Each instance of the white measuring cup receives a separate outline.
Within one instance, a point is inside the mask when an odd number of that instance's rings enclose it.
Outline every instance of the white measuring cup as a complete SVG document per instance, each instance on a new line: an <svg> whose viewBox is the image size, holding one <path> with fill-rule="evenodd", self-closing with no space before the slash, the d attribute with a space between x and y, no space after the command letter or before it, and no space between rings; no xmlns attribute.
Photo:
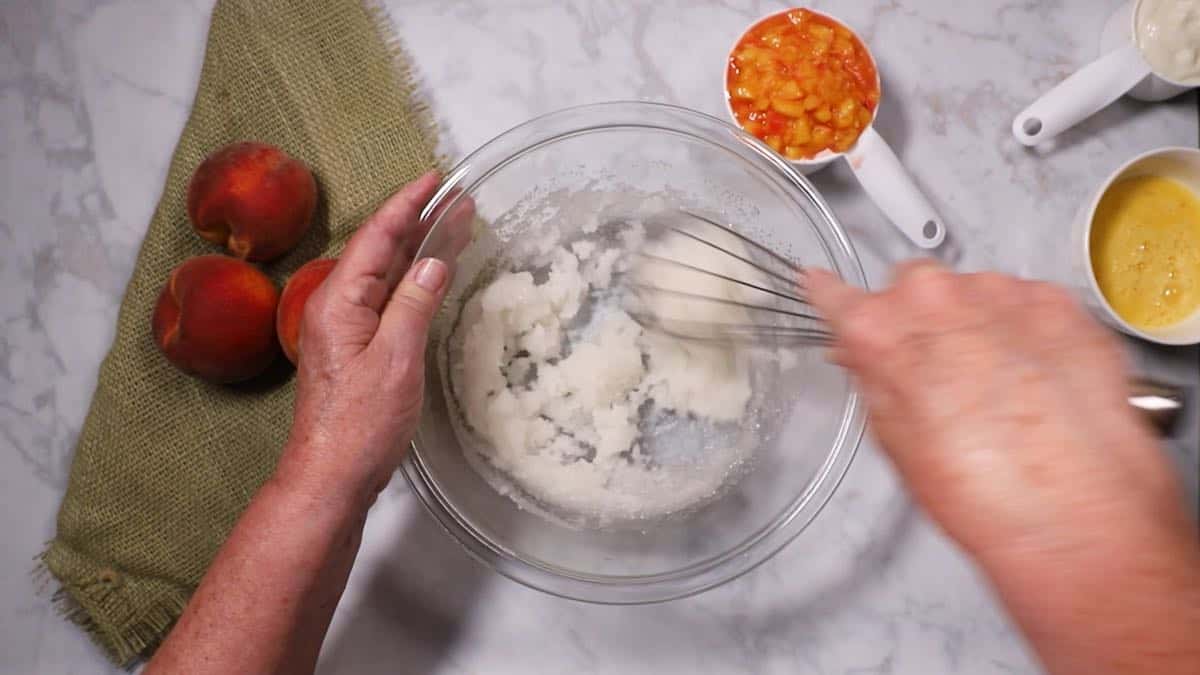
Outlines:
<svg viewBox="0 0 1200 675"><path fill-rule="evenodd" d="M845 158L860 184L870 198L897 228L919 247L926 249L936 248L944 241L946 234L944 221L905 168L888 143L875 130L873 126L879 107L877 103L870 121L852 147L844 153L825 150L808 159L786 159L804 174L809 174L827 166L839 158ZM808 11L843 26L865 47L876 76L875 85L882 101L881 83L877 64L865 41L844 22L827 13L805 8ZM793 10L789 9L768 15L754 22L738 37L729 53L730 58L747 33L762 22ZM726 109L734 124L740 127L726 91ZM722 85L724 89L726 73L722 71Z"/></svg>
<svg viewBox="0 0 1200 675"><path fill-rule="evenodd" d="M1147 101L1167 100L1196 86L1174 80L1152 69L1137 43L1138 15L1147 0L1136 0L1123 6L1108 20L1103 41L1109 48L1104 55L1073 74L1017 115L1012 124L1012 134L1022 145L1033 146L1051 139L1107 106L1125 94Z"/></svg>

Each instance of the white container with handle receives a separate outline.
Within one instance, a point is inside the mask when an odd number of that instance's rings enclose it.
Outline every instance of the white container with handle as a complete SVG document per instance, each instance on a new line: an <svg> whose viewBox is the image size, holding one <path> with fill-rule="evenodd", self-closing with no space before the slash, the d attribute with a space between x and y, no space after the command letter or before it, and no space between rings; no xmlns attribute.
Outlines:
<svg viewBox="0 0 1200 675"><path fill-rule="evenodd" d="M866 193L895 226L917 246L924 249L935 249L945 240L946 230L943 219L903 165L888 143L874 130L873 125L879 106L876 105L872 118L853 146L843 154L826 149L810 159L787 159L804 174L810 174L844 157ZM824 12L806 8L806 10L847 28L866 49L876 76L876 88L882 100L882 91L876 63L865 42L844 22ZM731 55L747 33L760 23L789 10L768 15L751 25L735 42ZM736 126L740 124L726 95L727 111Z"/></svg>
<svg viewBox="0 0 1200 675"><path fill-rule="evenodd" d="M1012 134L1023 145L1034 146L1052 139L1127 94L1148 101L1166 100L1194 88L1198 82L1174 78L1162 68L1155 70L1150 64L1156 58L1148 58L1147 49L1160 47L1154 41L1162 39L1157 21L1164 14L1185 17L1196 11L1195 22L1182 21L1174 26L1183 37L1194 33L1195 43L1200 47L1200 0L1136 0L1120 8L1110 19L1104 33L1105 54L1073 74L1017 115L1012 124Z"/></svg>

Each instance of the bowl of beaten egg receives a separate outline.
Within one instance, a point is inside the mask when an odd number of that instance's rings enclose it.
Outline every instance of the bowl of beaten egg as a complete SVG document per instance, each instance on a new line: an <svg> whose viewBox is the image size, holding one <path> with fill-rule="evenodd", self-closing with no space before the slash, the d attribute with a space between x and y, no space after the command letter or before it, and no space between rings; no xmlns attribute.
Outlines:
<svg viewBox="0 0 1200 675"><path fill-rule="evenodd" d="M1124 332L1159 344L1178 345L1200 343L1200 150L1189 148L1163 148L1144 153L1117 169L1098 191L1079 220L1078 235L1084 275L1109 321Z"/></svg>

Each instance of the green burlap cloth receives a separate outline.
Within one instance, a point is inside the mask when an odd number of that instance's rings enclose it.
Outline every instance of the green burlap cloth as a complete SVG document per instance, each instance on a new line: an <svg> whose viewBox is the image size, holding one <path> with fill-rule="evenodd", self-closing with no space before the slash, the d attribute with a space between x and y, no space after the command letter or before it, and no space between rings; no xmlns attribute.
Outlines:
<svg viewBox="0 0 1200 675"><path fill-rule="evenodd" d="M58 582L56 601L69 617L81 624L118 663L126 664L152 651L166 634L249 499L272 470L290 424L293 393L289 369L284 364L253 384L234 387L210 385L183 375L167 363L152 341L149 315L168 272L186 257L215 251L191 230L185 211L185 190L192 171L209 152L232 141L259 140L274 144L309 163L320 186L321 198L315 226L298 249L264 269L279 285L301 263L321 254L335 254L362 218L392 190L435 164L434 142L425 110L415 99L404 60L382 10L355 0L218 0L213 13L201 77L191 114L172 158L163 193L150 224L120 310L115 341L100 370L98 384L78 445L54 538L41 560Z"/></svg>

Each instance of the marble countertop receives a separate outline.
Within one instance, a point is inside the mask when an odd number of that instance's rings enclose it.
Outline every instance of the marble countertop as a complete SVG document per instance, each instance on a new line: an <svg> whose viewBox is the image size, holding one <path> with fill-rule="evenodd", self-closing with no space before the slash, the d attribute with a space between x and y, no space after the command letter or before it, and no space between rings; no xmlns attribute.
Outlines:
<svg viewBox="0 0 1200 675"><path fill-rule="evenodd" d="M912 506L886 462L868 440L834 499L806 533L769 563L741 579L692 599L645 607L599 607L556 599L506 581L472 561L433 523L399 479L387 490L369 518L364 547L321 657L322 673L923 673L1036 673L1033 658L972 565ZM212 0L6 0L0 10L0 535L0 673L116 673L80 632L57 616L26 573L52 529L79 428L113 330L117 307L195 88ZM1067 248L1071 217L1103 177L1131 155L1156 146L1198 144L1195 95L1158 105L1122 101L1063 137L1052 152L1020 148L1007 131L1012 115L1097 52L1101 27L1118 0L1060 0L1053 3L843 0L822 2L862 32L880 62L885 92L877 125L942 212L955 240L944 254L958 269L998 269L1034 278L1068 281ZM583 102L633 98L667 101L721 114L720 74L725 51L748 22L784 5L774 2L487 0L392 0L387 3L443 129L443 151L452 159L532 115ZM888 265L915 252L864 196L845 167L836 165L813 178L851 232L873 284L884 282ZM1190 385L1200 379L1195 349L1157 350L1130 343L1140 369ZM1193 497L1197 492L1197 414L1193 409L1168 446Z"/></svg>

